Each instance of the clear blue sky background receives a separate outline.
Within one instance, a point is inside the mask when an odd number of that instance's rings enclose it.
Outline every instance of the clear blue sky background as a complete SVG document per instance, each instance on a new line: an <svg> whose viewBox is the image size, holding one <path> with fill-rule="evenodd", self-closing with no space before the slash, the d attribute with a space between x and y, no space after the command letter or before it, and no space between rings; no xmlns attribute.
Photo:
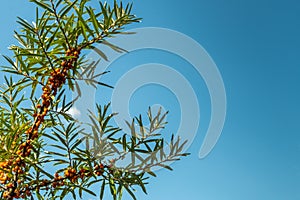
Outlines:
<svg viewBox="0 0 300 200"><path fill-rule="evenodd" d="M232 0L228 1L216 0L189 0L185 1L173 0L149 0L147 1L134 1L134 14L144 18L142 23L133 27L153 26L169 28L183 33L193 38L204 47L216 63L223 77L227 93L228 107L226 122L221 138L212 152L203 160L198 159L198 154L209 119L208 96L207 92L200 77L195 77L191 74L189 78L193 87L200 85L199 89L195 89L197 95L203 96L204 105L200 104L204 114L202 118L204 124L189 150L192 155L173 165L174 171L159 170L157 179L151 179L148 189L149 195L145 196L138 191L138 199L149 200L180 200L184 199L205 200L300 200L300 61L300 2L296 0L281 1L277 0ZM1 1L0 16L0 54L9 54L6 47L15 42L12 36L13 30L18 29L15 16L21 16L30 20L34 17L34 7L25 0ZM180 117L176 107L175 97L166 90L150 87L145 89L152 93L154 97L146 101L139 100L137 105L138 110L143 111L147 109L147 105L160 100L172 102L165 106L171 111L169 130L172 131ZM158 62L166 61L170 66L185 62L168 60L173 58L168 55L161 55L157 52L137 53L138 59L137 63ZM134 94L137 99L142 97L145 91L139 90ZM154 94L159 90L165 94L158 97ZM113 67L112 75L120 73ZM128 63L134 63L129 55ZM187 76L190 69L186 67ZM5 61L1 58L0 63Z"/></svg>

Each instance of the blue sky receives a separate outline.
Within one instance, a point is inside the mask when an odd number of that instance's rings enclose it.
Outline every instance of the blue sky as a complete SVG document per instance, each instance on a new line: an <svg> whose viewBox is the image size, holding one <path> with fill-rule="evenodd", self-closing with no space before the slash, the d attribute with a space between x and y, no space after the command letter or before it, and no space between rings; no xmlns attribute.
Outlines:
<svg viewBox="0 0 300 200"><path fill-rule="evenodd" d="M177 57L165 52L150 50L134 52L115 61L111 68L112 73L104 78L113 85L122 74L136 65L153 62L166 64L177 70L189 80L200 102L201 112L201 119L199 129L196 137L188 150L192 155L173 165L174 171L161 170L157 172L159 178L151 179L147 196L137 191L138 199L149 200L179 200L183 199L208 200L264 200L268 199L277 200L295 200L300 199L300 91L300 23L299 19L300 7L300 2L295 0L277 1L259 0L232 0L228 1L214 0L191 0L185 1L173 0L134 1L134 13L138 16L143 18L143 22L131 27L163 27L178 31L192 38L204 47L216 64L222 76L226 90L227 100L227 113L225 125L221 136L217 144L211 153L203 159L198 159L198 153L208 126L210 115L210 105L208 91L201 77L196 75L189 63ZM133 114L146 112L148 105L159 103L170 111L168 130L175 133L181 118L176 97L168 89L155 85L148 85L135 92L130 103L130 110ZM6 47L15 42L12 36L13 30L18 29L15 16L21 16L31 21L34 15L34 7L25 0L11 0L2 2L0 10L0 54L9 54ZM99 90L96 95L100 99L109 100L111 91L107 89ZM114 66L122 63L124 67L119 69ZM1 58L0 63L5 61Z"/></svg>

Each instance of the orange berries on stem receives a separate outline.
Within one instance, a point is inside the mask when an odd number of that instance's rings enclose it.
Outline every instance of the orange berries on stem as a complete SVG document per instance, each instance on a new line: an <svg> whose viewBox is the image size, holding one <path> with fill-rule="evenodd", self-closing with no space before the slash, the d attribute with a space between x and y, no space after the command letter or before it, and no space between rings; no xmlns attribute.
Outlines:
<svg viewBox="0 0 300 200"><path fill-rule="evenodd" d="M39 137L39 128L44 121L45 117L49 111L53 96L57 95L57 92L65 83L68 76L68 70L72 69L75 63L79 57L80 51L74 48L71 48L66 51L66 56L70 56L72 58L67 58L61 62L59 67L55 68L51 73L46 83L42 88L41 102L36 105L36 109L33 114L34 122L31 127L25 127L26 141L21 142L17 140L13 141L13 151L15 154L9 159L0 162L0 184L4 185L4 189L2 197L5 199L24 198L31 196L31 190L50 186L51 184L53 188L64 185L66 179L70 180L73 183L77 182L79 177L83 179L86 175L91 175L88 170L82 169L78 172L72 167L67 168L64 173L64 177L56 173L54 178L52 181L48 180L43 180L35 186L30 187L26 184L24 186L24 178L18 176L25 173L26 166L25 157L29 157L33 149L33 140ZM100 164L99 168L103 170L104 166Z"/></svg>

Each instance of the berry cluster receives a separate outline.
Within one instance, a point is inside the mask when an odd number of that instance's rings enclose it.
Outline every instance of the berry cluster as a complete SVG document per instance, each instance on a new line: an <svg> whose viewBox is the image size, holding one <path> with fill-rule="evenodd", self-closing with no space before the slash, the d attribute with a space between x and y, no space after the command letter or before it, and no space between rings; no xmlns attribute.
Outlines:
<svg viewBox="0 0 300 200"><path fill-rule="evenodd" d="M26 141L17 146L15 141L12 143L17 147L15 155L5 161L0 162L0 184L4 185L3 198L6 199L23 198L31 195L31 189L28 185L24 185L22 181L17 178L22 174L24 174L25 168L25 163L23 159L31 154L33 148L32 141L39 137L39 128L44 121L44 119L48 112L50 108L52 101L52 97L54 97L65 82L68 75L68 71L73 68L74 65L79 58L80 50L74 48L70 48L70 49L66 51L66 59L60 63L60 67L54 68L49 77L46 83L42 89L43 91L41 98L42 102L35 107L37 111L33 114L34 122L32 126L25 129ZM54 178L53 187L60 186L63 182L62 183L63 178L59 176ZM73 183L77 180L76 176L72 176L73 170L69 172L70 179ZM46 184L46 182L42 182L41 184ZM17 139L18 137L14 138Z"/></svg>
<svg viewBox="0 0 300 200"><path fill-rule="evenodd" d="M40 103L36 105L36 111L33 115L34 119L33 125L25 128L26 141L18 145L16 141L19 136L15 138L15 140L12 145L13 149L15 149L15 155L5 161L0 162L0 184L2 184L3 193L2 198L11 200L17 198L23 198L30 197L33 190L43 188L47 190L51 187L54 188L63 186L67 183L78 184L79 178L82 179L95 175L100 176L106 176L103 174L108 173L113 175L117 172L114 168L114 160L110 160L110 165L105 165L101 163L95 163L93 169L89 169L88 166L77 169L73 167L69 167L65 169L63 175L61 175L57 172L52 180L40 180L40 182L30 186L24 183L25 168L26 166L24 158L29 157L34 147L33 143L35 139L39 138L39 129L51 106L53 97L57 94L58 90L64 85L67 78L69 70L73 69L75 63L79 57L80 51L72 48L66 52L66 59L60 63L60 67L55 68L51 71L50 76L42 89L43 91Z"/></svg>
<svg viewBox="0 0 300 200"><path fill-rule="evenodd" d="M64 176L68 179L73 183L76 183L78 178L78 175L76 169L75 169L71 167L67 168L64 172Z"/></svg>
<svg viewBox="0 0 300 200"><path fill-rule="evenodd" d="M79 170L74 169L76 168L70 167L66 168L63 175L59 175L59 174L57 171L54 175L54 179L52 181L48 180L44 180L40 183L39 187L46 187L46 190L50 189L47 187L50 185L54 188L58 187L63 186L67 183L68 179L71 183L77 183L79 178L83 180L86 177L90 177L94 174L97 174L95 175L99 176L103 175L105 167L106 168L109 168L109 166L104 165L100 163L101 164L95 164L93 171L88 170L88 167L83 167Z"/></svg>
<svg viewBox="0 0 300 200"><path fill-rule="evenodd" d="M68 71L73 68L73 67L75 63L78 59L79 58L80 50L78 49L72 48L67 50L66 55L68 58L60 63L60 67L53 69L53 70L50 74L50 76L46 84L42 89L43 93L41 97L42 101L42 103L37 105L37 110L38 108L39 112L34 114L35 120L35 124L34 122L33 128L28 130L29 136L30 139L34 139L38 137L38 130L49 110L49 108L52 102L52 96L56 96L57 92L64 84L68 75Z"/></svg>
<svg viewBox="0 0 300 200"><path fill-rule="evenodd" d="M95 164L93 169L92 171L88 170L88 167L84 168L84 167L78 170L72 167L68 167L68 168L64 170L64 175L62 176L57 172L55 173L53 181L46 181L46 180L42 182L41 186L46 186L50 184L48 183L52 183L52 187L54 188L65 185L66 181L68 180L72 183L77 183L79 178L83 180L86 177L90 177L94 174L98 176L102 176L104 174L105 170L105 168L109 169L109 173L113 172L112 171L112 167L110 166L104 165L101 163L99 164Z"/></svg>
<svg viewBox="0 0 300 200"><path fill-rule="evenodd" d="M22 143L19 147L19 150L15 153L18 155L22 157L28 157L30 155L32 148L32 146L31 141L33 140L27 140L27 141Z"/></svg>
<svg viewBox="0 0 300 200"><path fill-rule="evenodd" d="M102 176L104 172L104 168L107 166L104 166L104 165L100 163L101 164L99 164L94 167L94 171L96 171L94 173L98 176Z"/></svg>
<svg viewBox="0 0 300 200"><path fill-rule="evenodd" d="M58 173L55 173L54 181L52 183L52 187L55 188L58 186L62 186L64 185L64 181L63 181L64 179L61 175L60 177ZM47 181L45 180L44 180L41 186L43 186L47 185Z"/></svg>
<svg viewBox="0 0 300 200"><path fill-rule="evenodd" d="M15 158L10 159L7 161L0 162L0 184L4 185L5 190L3 194L3 198L7 199L25 197L28 192L27 193L25 189L22 196L20 190L20 189L16 187L22 183L21 179L16 180L13 177L12 173L14 173L15 177L25 173L24 172L23 168L25 167L25 163L23 159L19 157L16 158L14 159Z"/></svg>
<svg viewBox="0 0 300 200"><path fill-rule="evenodd" d="M0 175L0 182L1 184L5 184L6 182L10 180L10 178L9 178L7 173L4 173L9 170L9 166L11 165L11 161L2 161L4 162L0 162L0 170L1 168Z"/></svg>

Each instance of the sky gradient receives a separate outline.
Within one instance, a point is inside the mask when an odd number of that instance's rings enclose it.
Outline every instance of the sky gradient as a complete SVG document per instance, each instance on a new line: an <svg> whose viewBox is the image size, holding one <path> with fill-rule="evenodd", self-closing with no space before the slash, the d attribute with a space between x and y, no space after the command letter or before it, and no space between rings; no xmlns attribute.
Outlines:
<svg viewBox="0 0 300 200"><path fill-rule="evenodd" d="M148 188L148 195L137 192L138 199L147 200L180 200L184 199L201 200L296 200L300 199L300 55L300 2L295 0L280 1L276 0L232 0L228 1L214 0L189 0L185 1L173 0L165 0L139 1L135 0L133 12L138 16L143 18L143 22L130 28L153 27L162 27L178 31L192 38L204 47L216 64L222 76L226 90L227 102L227 113L225 125L218 143L210 154L203 159L199 159L198 155L210 118L210 108L209 95L205 84L200 76L195 75L192 67L184 60L168 53L155 50L146 50L134 52L115 61L111 68L111 73L103 79L114 85L122 75L135 66L145 63L162 63L174 68L188 79L200 101L201 115L200 125L196 137L188 150L191 155L172 165L174 172L163 170L157 172L158 178L151 179ZM167 89L156 85L147 85L135 92L130 103L130 110L132 114L142 113L146 112L149 105L162 104L169 112L167 131L176 132L180 118L180 113L176 96ZM34 6L26 0L12 0L3 2L0 11L0 54L10 55L6 47L16 42L13 38L13 31L19 28L16 22L16 17L20 16L31 21L34 16ZM111 92L107 89L98 89L96 96L100 103L109 101ZM6 64L3 58L0 58L0 65ZM117 68L121 63L123 67ZM131 199L126 196L125 200Z"/></svg>

